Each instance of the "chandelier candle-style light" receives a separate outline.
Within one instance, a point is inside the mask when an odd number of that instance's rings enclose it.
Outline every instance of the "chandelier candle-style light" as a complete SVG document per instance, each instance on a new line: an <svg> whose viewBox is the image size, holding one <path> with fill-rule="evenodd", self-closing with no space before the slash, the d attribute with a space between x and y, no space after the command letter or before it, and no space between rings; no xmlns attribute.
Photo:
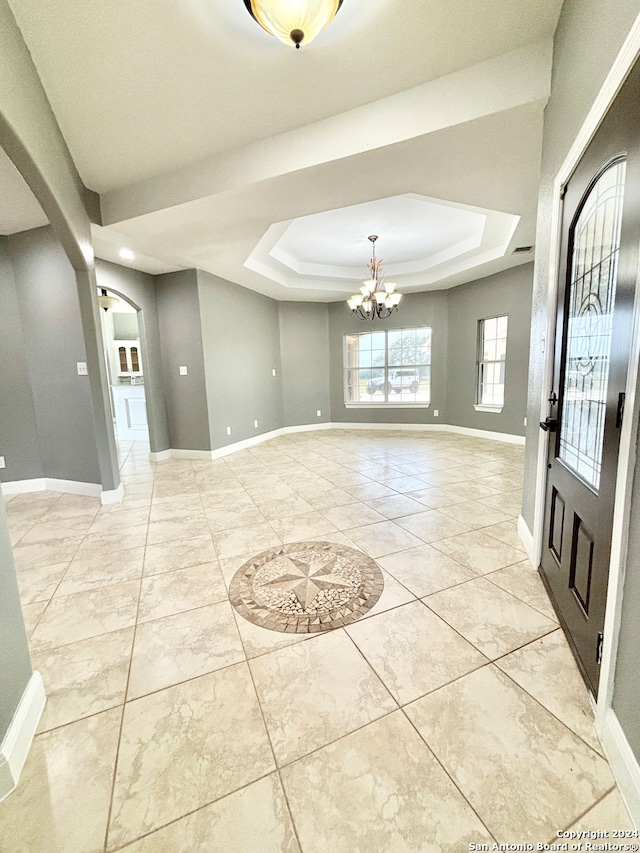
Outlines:
<svg viewBox="0 0 640 853"><path fill-rule="evenodd" d="M268 32L287 44L300 48L301 43L308 44L331 22L342 4L342 0L244 0L245 6L253 18Z"/></svg>
<svg viewBox="0 0 640 853"><path fill-rule="evenodd" d="M372 258L367 267L370 277L364 281L359 293L352 296L346 301L353 314L362 319L386 319L396 310L403 296L395 291L396 283L386 282L381 268L382 259L376 259L375 243L378 238L377 234L368 237L372 244Z"/></svg>

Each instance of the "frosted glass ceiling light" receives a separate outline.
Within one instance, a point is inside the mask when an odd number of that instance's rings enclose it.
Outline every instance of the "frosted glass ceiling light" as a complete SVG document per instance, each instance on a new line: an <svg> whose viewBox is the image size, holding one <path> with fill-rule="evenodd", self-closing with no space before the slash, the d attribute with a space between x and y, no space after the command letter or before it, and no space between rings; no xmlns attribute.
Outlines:
<svg viewBox="0 0 640 853"><path fill-rule="evenodd" d="M360 288L360 293L353 295L346 301L353 314L362 319L386 319L396 310L401 299L401 294L395 291L396 284L391 282L385 282L381 266L383 260L376 258L375 245L378 235L372 235L368 237L372 244L372 257L367 267L369 277Z"/></svg>
<svg viewBox="0 0 640 853"><path fill-rule="evenodd" d="M342 4L342 0L244 0L245 6L253 18L268 32L286 44L293 45L298 49L301 43L308 44L331 22Z"/></svg>
<svg viewBox="0 0 640 853"><path fill-rule="evenodd" d="M98 304L105 312L112 308L119 303L119 299L113 296L109 296L107 290L103 288L100 288L100 292L98 296Z"/></svg>

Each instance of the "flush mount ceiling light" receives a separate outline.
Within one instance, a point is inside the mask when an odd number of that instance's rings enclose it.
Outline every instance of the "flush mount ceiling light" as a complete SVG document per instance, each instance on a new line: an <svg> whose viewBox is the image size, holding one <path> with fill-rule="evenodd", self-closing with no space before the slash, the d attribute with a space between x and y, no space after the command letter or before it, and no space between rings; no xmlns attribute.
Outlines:
<svg viewBox="0 0 640 853"><path fill-rule="evenodd" d="M253 18L268 32L286 44L293 45L298 49L301 43L308 44L331 22L342 4L342 0L244 0L245 6Z"/></svg>
<svg viewBox="0 0 640 853"><path fill-rule="evenodd" d="M396 284L391 282L385 282L381 266L383 260L376 258L375 245L378 235L372 235L368 237L372 244L372 257L367 267L370 277L364 281L359 293L352 296L346 301L353 314L362 319L386 319L396 310L402 297L401 293L395 292Z"/></svg>
<svg viewBox="0 0 640 853"><path fill-rule="evenodd" d="M124 260L129 261L133 260L134 256L133 251L127 248L123 248L119 250L119 257Z"/></svg>
<svg viewBox="0 0 640 853"><path fill-rule="evenodd" d="M119 299L113 296L109 296L106 289L101 288L98 297L98 304L105 312L112 308L119 303Z"/></svg>

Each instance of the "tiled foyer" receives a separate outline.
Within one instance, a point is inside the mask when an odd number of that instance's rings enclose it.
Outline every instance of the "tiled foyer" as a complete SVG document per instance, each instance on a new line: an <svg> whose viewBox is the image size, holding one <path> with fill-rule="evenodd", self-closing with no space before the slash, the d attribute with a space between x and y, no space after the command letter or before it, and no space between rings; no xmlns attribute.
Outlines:
<svg viewBox="0 0 640 853"><path fill-rule="evenodd" d="M96 499L45 492L8 498L7 506L34 667L42 673L49 699L19 787L0 807L1 853L85 853L125 849L131 853L316 853L467 851L470 844L557 842L557 830L632 828L594 731L590 703L540 581L527 561L515 529L521 501L522 449L517 446L445 433L334 431L291 434L213 462L174 460L153 465L143 444L122 445L123 503L103 508ZM362 549L382 568L385 589L375 607L353 625L310 635L273 632L246 621L230 607L228 587L238 567L259 551L298 540L330 541Z"/></svg>

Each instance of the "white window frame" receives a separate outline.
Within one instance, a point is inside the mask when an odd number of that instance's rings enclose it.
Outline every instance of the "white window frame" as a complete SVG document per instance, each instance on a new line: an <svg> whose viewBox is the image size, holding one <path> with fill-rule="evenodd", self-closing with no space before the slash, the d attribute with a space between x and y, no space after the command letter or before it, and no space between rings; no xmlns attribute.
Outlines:
<svg viewBox="0 0 640 853"><path fill-rule="evenodd" d="M499 413L503 412L506 387L506 371L508 331L508 314L500 314L478 320L476 370L476 394L474 408L477 412ZM505 318L507 325L507 329L504 336L505 344L505 354L503 359L484 359L485 339L485 324L489 321L498 321ZM505 376L502 399L502 403L493 403L483 402L483 392L484 384L483 379L487 366L503 365ZM495 338L496 342L501 338Z"/></svg>
<svg viewBox="0 0 640 853"><path fill-rule="evenodd" d="M433 329L429 326L412 327L402 328L378 329L365 332L348 332L343 335L343 395L345 408L421 408L428 409L431 405L431 391L433 339ZM349 399L349 372L357 368L348 365L348 350L347 339L371 334L375 332L385 334L384 365L373 369L384 369L384 378L383 389L384 399L378 402L372 400L359 402ZM388 333L428 330L430 347L428 364L393 365L390 367L388 363L389 354ZM390 370L421 369L428 368L429 374L429 401L412 401L396 402L390 397L387 389L388 385L388 374Z"/></svg>

